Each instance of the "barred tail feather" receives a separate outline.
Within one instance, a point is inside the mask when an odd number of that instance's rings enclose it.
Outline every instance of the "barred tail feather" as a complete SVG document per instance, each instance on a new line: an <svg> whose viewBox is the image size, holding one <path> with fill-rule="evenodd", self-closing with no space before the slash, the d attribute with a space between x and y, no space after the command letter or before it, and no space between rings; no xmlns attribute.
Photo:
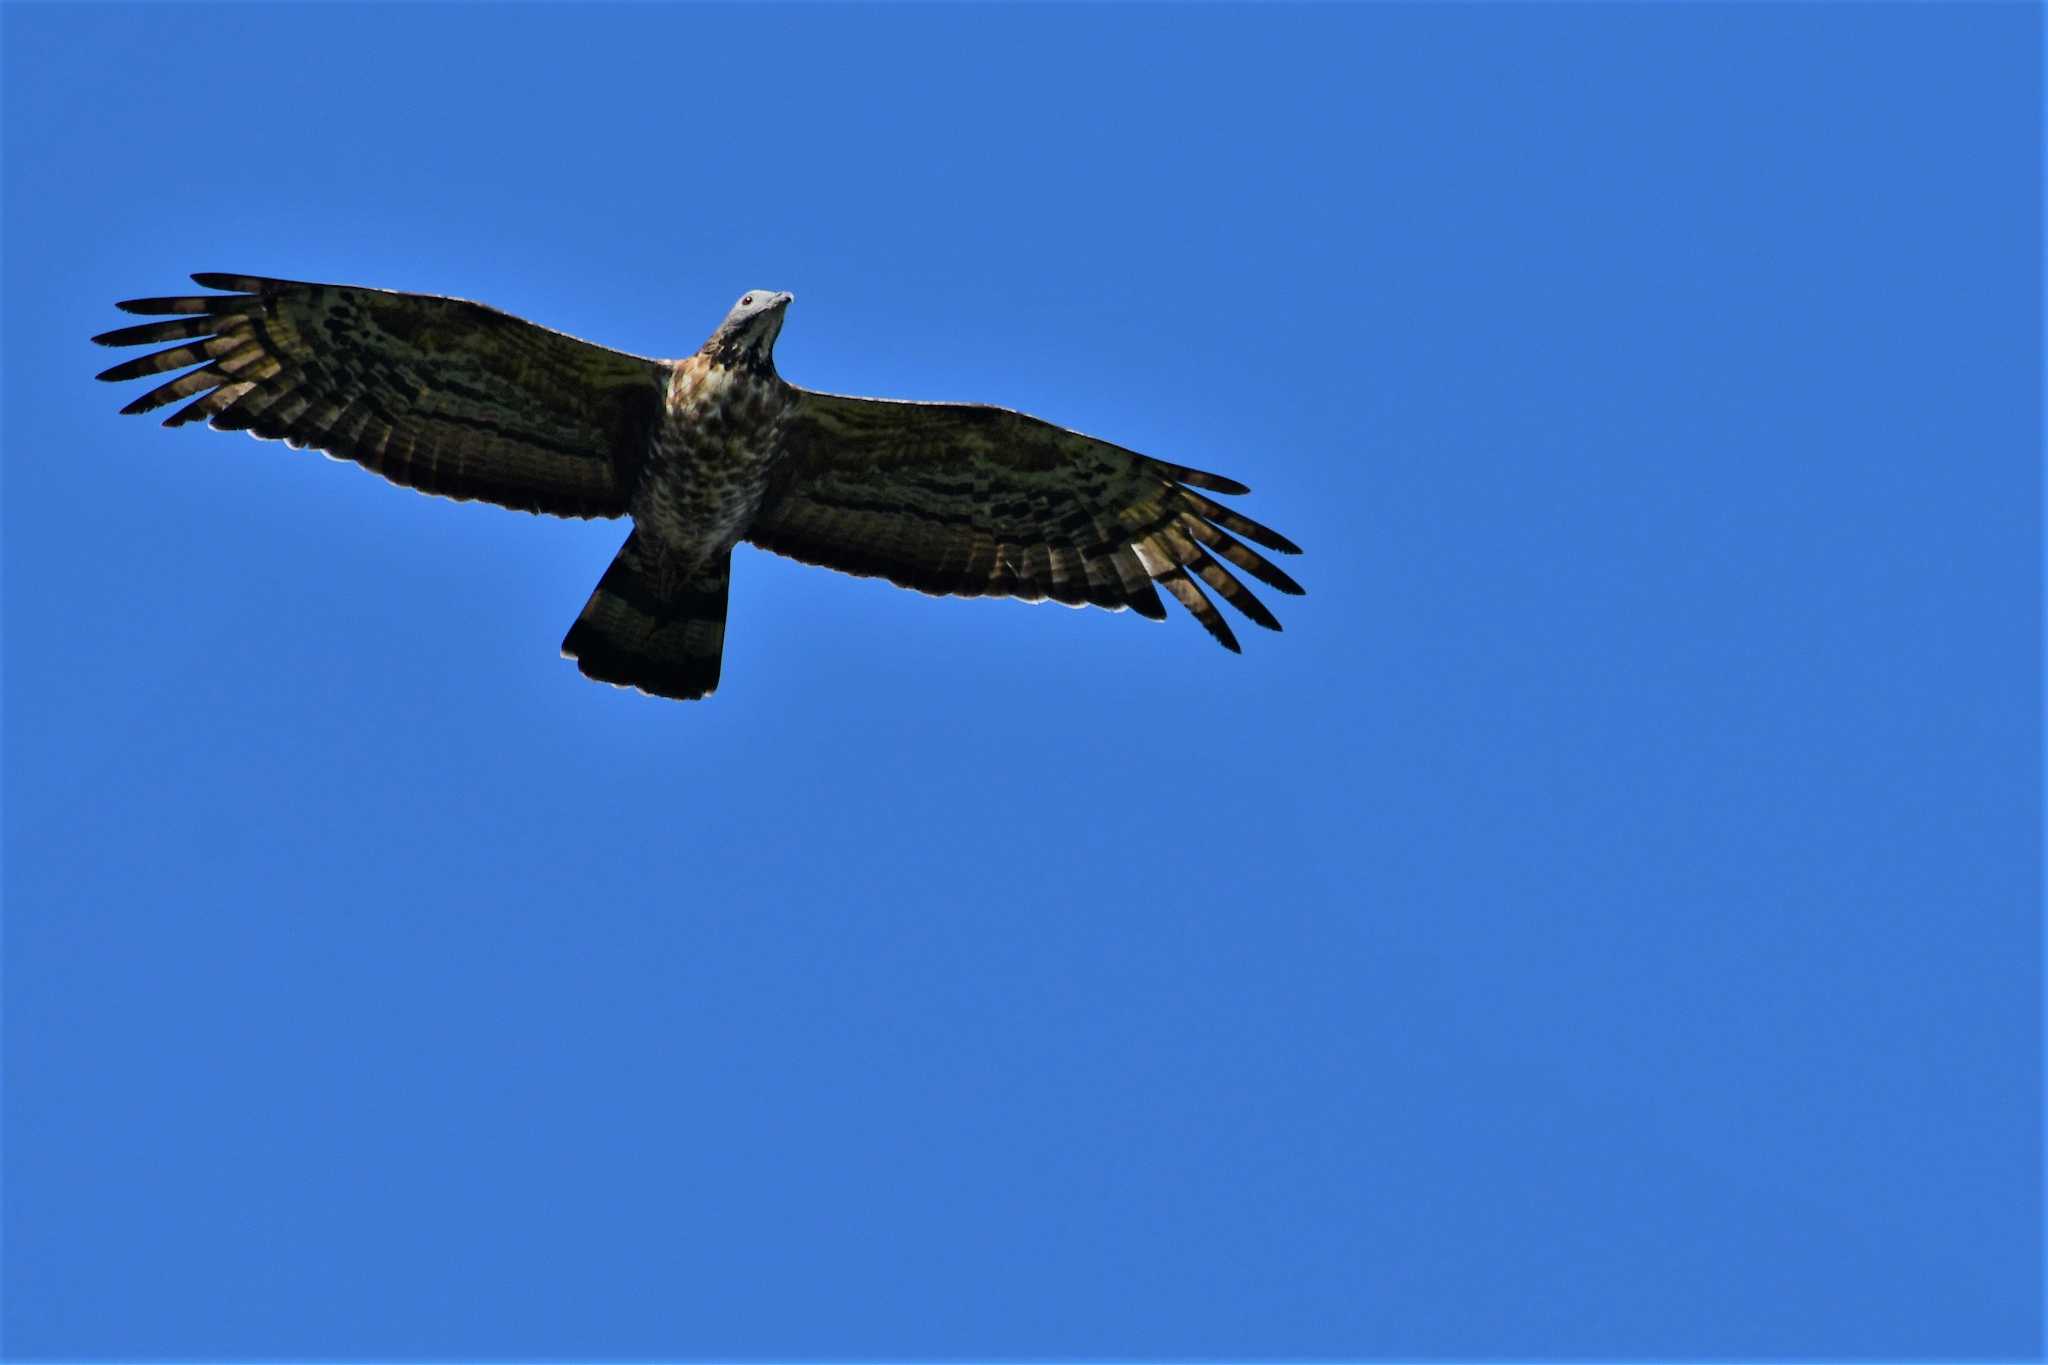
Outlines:
<svg viewBox="0 0 2048 1365"><path fill-rule="evenodd" d="M562 654L576 661L581 672L592 679L633 688L655 696L686 700L710 696L719 682L728 599L730 556L682 575L643 550L637 533L628 538L563 641Z"/></svg>

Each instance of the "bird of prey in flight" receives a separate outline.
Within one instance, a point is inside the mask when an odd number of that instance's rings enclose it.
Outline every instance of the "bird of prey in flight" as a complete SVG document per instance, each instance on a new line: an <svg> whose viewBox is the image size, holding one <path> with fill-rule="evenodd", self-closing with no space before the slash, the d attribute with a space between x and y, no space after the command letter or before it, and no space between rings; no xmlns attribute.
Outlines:
<svg viewBox="0 0 2048 1365"><path fill-rule="evenodd" d="M561 651L591 678L678 700L707 696L719 682L732 548L741 541L802 561L939 595L1016 597L1166 616L1154 584L1163 586L1228 650L1239 644L1197 579L1254 622L1277 631L1280 623L1219 560L1289 595L1304 590L1245 541L1291 555L1296 545L1204 495L1247 493L1235 480L1160 461L1015 411L975 404L910 402L825 394L787 384L771 356L792 294L761 289L745 293L696 354L673 362L615 352L468 300L357 287L202 272L193 281L219 293L126 300L119 309L163 318L95 336L104 346L170 345L100 373L115 382L185 370L122 408L132 415L185 400L164 425L200 422L326 452L425 493L574 518L631 516L633 529L566 636Z"/></svg>

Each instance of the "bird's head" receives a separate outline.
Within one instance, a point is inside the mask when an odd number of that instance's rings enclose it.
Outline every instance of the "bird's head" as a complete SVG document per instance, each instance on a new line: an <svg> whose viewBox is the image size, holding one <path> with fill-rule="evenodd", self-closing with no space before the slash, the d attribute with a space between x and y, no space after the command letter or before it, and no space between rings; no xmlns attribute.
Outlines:
<svg viewBox="0 0 2048 1365"><path fill-rule="evenodd" d="M741 296L704 348L721 364L731 366L767 367L771 364L772 350L781 329L787 307L794 297L792 293L755 289Z"/></svg>

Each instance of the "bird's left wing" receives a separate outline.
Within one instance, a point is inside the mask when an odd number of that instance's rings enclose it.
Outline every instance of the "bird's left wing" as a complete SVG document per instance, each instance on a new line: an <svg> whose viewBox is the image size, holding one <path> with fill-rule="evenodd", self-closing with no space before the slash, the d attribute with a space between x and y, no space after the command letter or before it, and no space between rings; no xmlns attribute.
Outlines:
<svg viewBox="0 0 2048 1365"><path fill-rule="evenodd" d="M622 515L671 368L666 363L609 350L466 300L367 288L218 274L196 274L195 283L230 293L130 300L116 306L145 315L191 314L112 331L93 338L105 346L177 344L112 367L98 376L114 382L193 368L137 398L122 410L137 413L186 400L165 425L200 421L316 449L357 462L400 485L459 499L478 499L521 510L579 517Z"/></svg>
<svg viewBox="0 0 2048 1365"><path fill-rule="evenodd" d="M1225 560L1284 593L1302 593L1296 582L1235 536L1283 553L1299 553L1290 541L1195 491L1240 495L1248 490L1232 480L1156 460L1018 412L980 405L889 401L800 391L784 425L783 454L748 538L753 544L793 558L939 595L1002 596L1131 609L1159 620L1166 615L1152 584L1164 585L1226 648L1238 649L1233 632L1197 584L1197 577L1252 620L1277 631L1278 621L1220 562Z"/></svg>

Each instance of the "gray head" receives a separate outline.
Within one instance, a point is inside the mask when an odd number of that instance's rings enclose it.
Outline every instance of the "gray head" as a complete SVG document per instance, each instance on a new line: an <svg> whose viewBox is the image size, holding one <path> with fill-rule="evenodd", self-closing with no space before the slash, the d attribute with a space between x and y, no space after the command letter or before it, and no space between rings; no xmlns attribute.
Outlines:
<svg viewBox="0 0 2048 1365"><path fill-rule="evenodd" d="M780 332L787 306L795 298L792 293L756 289L746 293L736 302L705 347L722 364L768 365L774 343Z"/></svg>

